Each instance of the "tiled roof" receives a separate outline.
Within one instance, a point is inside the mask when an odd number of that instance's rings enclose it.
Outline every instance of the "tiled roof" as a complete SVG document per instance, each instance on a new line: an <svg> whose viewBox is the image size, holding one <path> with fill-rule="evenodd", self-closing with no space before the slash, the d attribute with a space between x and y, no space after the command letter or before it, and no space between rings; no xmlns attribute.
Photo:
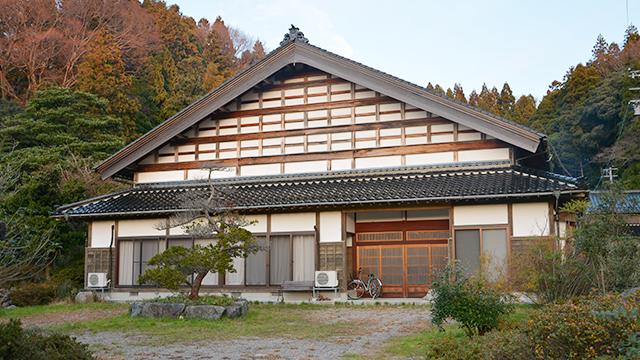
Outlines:
<svg viewBox="0 0 640 360"><path fill-rule="evenodd" d="M582 191L575 179L501 163L432 166L325 172L321 173L225 179L217 180L213 183L224 195L225 200L236 209L243 212L274 211L285 211L301 209L338 208L417 204L439 202L471 201L475 200L484 201L509 197L527 197L551 195L555 192L566 193ZM201 181L185 181L177 183L162 183L138 185L130 189L58 208L53 216L62 217L109 217L151 214L166 214L182 210L190 210L185 207L185 197L209 195L209 184Z"/></svg>
<svg viewBox="0 0 640 360"><path fill-rule="evenodd" d="M640 191L626 191L619 194L611 193L606 193L598 191L592 191L589 195L589 199L590 203L589 208L590 211L595 211L607 209L615 206L618 213L629 214L640 214Z"/></svg>

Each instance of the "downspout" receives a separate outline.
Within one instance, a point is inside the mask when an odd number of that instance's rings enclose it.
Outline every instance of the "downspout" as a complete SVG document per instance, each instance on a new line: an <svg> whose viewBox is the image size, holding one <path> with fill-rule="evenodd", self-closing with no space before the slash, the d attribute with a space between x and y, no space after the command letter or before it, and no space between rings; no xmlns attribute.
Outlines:
<svg viewBox="0 0 640 360"><path fill-rule="evenodd" d="M112 278L113 270L113 249L115 234L115 225L111 225L111 239L109 249L109 278L111 281L110 285L109 283L109 288L113 287L114 282Z"/></svg>
<svg viewBox="0 0 640 360"><path fill-rule="evenodd" d="M553 194L555 198L554 207L554 218L555 234L559 244L560 250L564 250L564 243L560 238L560 228L559 224L560 218L558 208L559 208L559 204L560 192L555 190Z"/></svg>

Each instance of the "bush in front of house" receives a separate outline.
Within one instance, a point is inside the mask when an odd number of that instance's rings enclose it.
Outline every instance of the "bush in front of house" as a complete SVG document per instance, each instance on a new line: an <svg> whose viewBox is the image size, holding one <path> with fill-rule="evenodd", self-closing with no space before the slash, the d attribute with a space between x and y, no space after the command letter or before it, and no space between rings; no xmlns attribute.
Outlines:
<svg viewBox="0 0 640 360"><path fill-rule="evenodd" d="M49 283L24 283L12 289L10 295L12 303L17 306L24 306L43 305L48 304L54 300L56 296L56 286Z"/></svg>
<svg viewBox="0 0 640 360"><path fill-rule="evenodd" d="M491 331L482 336L473 337L452 335L436 337L430 340L425 344L423 356L427 359L458 360L481 359L503 360L522 359L531 359L536 357L526 336L520 330L504 330L502 331Z"/></svg>
<svg viewBox="0 0 640 360"><path fill-rule="evenodd" d="M10 322L0 323L0 359L29 360L78 360L93 359L93 355L88 349L87 345L81 344L74 339L68 336L55 334L47 335L28 330L24 330L18 320L11 319Z"/></svg>
<svg viewBox="0 0 640 360"><path fill-rule="evenodd" d="M485 279L466 275L459 264L453 263L444 269L432 284L432 308L431 313L433 323L440 327L447 319L452 319L460 323L468 336L481 335L496 328L501 318L513 310L511 295L493 286Z"/></svg>
<svg viewBox="0 0 640 360"><path fill-rule="evenodd" d="M539 357L551 359L571 359L594 358L600 356L612 357L632 355L640 350L640 343L636 341L640 332L640 294L630 296L625 298L618 294L601 295L577 298L560 304L552 304L535 313L528 322L525 332L535 349L536 353Z"/></svg>

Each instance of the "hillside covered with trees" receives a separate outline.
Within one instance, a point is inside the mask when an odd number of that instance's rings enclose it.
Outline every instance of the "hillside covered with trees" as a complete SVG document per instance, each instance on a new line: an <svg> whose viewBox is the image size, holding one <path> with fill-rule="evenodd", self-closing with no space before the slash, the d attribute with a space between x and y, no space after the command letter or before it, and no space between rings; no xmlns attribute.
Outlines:
<svg viewBox="0 0 640 360"><path fill-rule="evenodd" d="M52 220L48 215L57 206L111 191L124 185L98 179L92 169L94 165L246 67L265 56L264 44L228 25L221 18L196 20L182 14L177 6L154 0L135 1L129 0L95 1L73 0L0 0L0 173L0 218L11 227L29 230L13 234L17 237L34 238L49 237L57 253L56 268L67 269L81 281L85 230L82 225ZM633 96L629 88L640 84L629 77L628 68L640 69L640 35L632 26L627 31L624 43L620 45L598 38L590 60L569 69L562 81L553 81L546 96L538 101L531 95L515 96L506 82L500 90L485 86L466 95L461 85L445 90L438 85L427 85L431 90L542 131L549 136L552 161L555 171L584 177L592 187L598 184L601 167L610 165L619 167L621 178L627 187L640 187L640 125L628 103Z"/></svg>
<svg viewBox="0 0 640 360"><path fill-rule="evenodd" d="M600 182L601 168L611 166L618 168L620 178L626 188L640 188L640 121L633 114L629 101L633 99L640 99L640 91L629 89L640 87L640 79L633 79L630 75L630 70L640 70L640 36L636 27L630 26L626 31L623 45L608 43L601 35L596 39L591 58L585 63L579 63L569 69L562 80L556 80L551 83L546 95L538 103L532 95L522 95L516 99L507 82L500 91L495 87L489 89L485 84L479 93L473 90L467 98L461 85L455 84L454 88L445 90L439 85L428 84L428 88L435 92L469 104L511 120L528 126L547 135L551 144L549 156L555 172L582 178L592 187L597 187Z"/></svg>

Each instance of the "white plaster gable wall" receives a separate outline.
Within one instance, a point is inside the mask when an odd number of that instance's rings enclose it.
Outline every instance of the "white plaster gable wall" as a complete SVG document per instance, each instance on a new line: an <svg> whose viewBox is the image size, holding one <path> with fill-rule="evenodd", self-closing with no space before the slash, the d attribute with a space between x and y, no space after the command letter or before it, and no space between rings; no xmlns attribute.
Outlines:
<svg viewBox="0 0 640 360"><path fill-rule="evenodd" d="M137 173L137 182L140 183L167 182L170 181L179 181L184 180L184 174L185 174L183 170L178 170L174 171L167 171L145 172L141 172Z"/></svg>
<svg viewBox="0 0 640 360"><path fill-rule="evenodd" d="M316 224L315 213L289 213L285 214L273 214L271 217L271 232L283 232L306 231L315 231L314 227Z"/></svg>
<svg viewBox="0 0 640 360"><path fill-rule="evenodd" d="M506 204L493 204L491 205L474 205L454 206L453 213L454 211L454 225L457 226L482 225L501 224L508 224L508 210Z"/></svg>
<svg viewBox="0 0 640 360"><path fill-rule="evenodd" d="M513 212L513 236L546 236L550 234L549 208L549 204L544 202L540 202L538 203L525 203L513 204L512 210Z"/></svg>
<svg viewBox="0 0 640 360"><path fill-rule="evenodd" d="M339 211L335 211L331 212L320 212L320 242L337 242L342 241L342 213Z"/></svg>
<svg viewBox="0 0 640 360"><path fill-rule="evenodd" d="M118 237L137 236L161 236L166 235L166 230L157 229L158 226L165 224L166 220L164 219L138 219L134 220L122 220L118 222Z"/></svg>
<svg viewBox="0 0 640 360"><path fill-rule="evenodd" d="M112 238L112 226L116 223L113 221L95 221L91 223L91 248L107 248L110 246Z"/></svg>

